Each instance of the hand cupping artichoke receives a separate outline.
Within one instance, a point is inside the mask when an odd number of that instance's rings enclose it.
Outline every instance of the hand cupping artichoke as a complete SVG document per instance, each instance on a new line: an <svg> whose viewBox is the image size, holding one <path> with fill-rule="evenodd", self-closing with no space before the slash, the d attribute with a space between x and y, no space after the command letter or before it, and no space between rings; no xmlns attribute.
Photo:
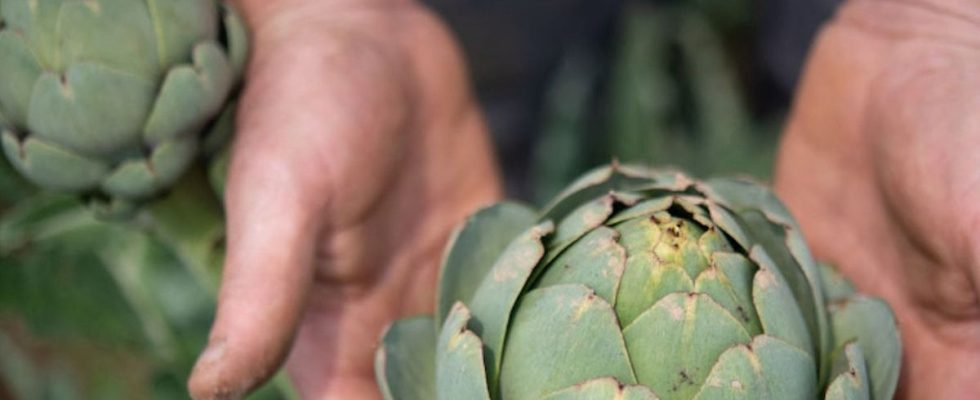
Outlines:
<svg viewBox="0 0 980 400"><path fill-rule="evenodd" d="M436 315L399 320L386 333L376 359L376 375L383 394L387 399L818 399L890 399L896 387L901 350L894 317L885 302L856 294L838 273L813 261L796 225L780 202L763 186L736 180L693 181L681 174L614 165L591 172L563 192L541 215L511 202L491 206L470 217L453 238L441 269Z"/></svg>
<svg viewBox="0 0 980 400"><path fill-rule="evenodd" d="M113 202L130 202L145 199L172 185L197 157L202 132L227 104L246 58L247 40L240 18L213 0L173 0L152 2L132 0L45 1L3 0L0 6L0 127L4 150L11 163L31 181L44 188L92 195Z"/></svg>

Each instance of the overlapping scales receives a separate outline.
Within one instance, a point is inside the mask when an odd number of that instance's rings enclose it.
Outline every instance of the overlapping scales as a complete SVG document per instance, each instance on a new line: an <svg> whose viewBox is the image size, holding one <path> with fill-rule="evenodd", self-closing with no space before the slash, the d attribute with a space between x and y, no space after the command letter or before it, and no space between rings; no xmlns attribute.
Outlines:
<svg viewBox="0 0 980 400"><path fill-rule="evenodd" d="M416 393L434 393L438 399L735 399L889 399L895 388L901 351L892 313L883 302L859 296L840 284L832 284L834 300L828 312L824 283L843 279L813 262L793 219L767 189L752 183L728 180L697 182L675 172L656 172L634 167L615 165L590 172L569 188L539 216L517 204L505 203L479 211L455 234L444 260L435 317L424 320L436 326L430 333L410 332L397 322L387 334L378 353L376 370L387 399L421 399ZM419 341L436 344L435 357L420 353L410 357L398 349ZM431 371L432 379L404 379L405 371Z"/></svg>
<svg viewBox="0 0 980 400"><path fill-rule="evenodd" d="M5 155L17 169L31 181L47 189L99 195L110 200L131 201L147 198L174 183L197 155L201 132L223 109L244 65L248 46L244 27L236 15L213 0L175 0L151 2L128 0L48 1L4 0L0 5L3 24L0 30L0 128Z"/></svg>

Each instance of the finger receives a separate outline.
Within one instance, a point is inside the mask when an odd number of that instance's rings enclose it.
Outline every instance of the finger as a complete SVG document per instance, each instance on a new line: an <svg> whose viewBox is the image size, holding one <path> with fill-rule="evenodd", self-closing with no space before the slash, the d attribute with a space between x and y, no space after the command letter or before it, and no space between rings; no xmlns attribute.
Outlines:
<svg viewBox="0 0 980 400"><path fill-rule="evenodd" d="M249 147L248 138L261 132L239 132L241 143L236 143L236 154L247 154L248 161L233 157L227 192L228 249L216 315L208 345L195 366L189 385L192 396L199 399L237 398L264 381L277 370L289 348L303 309L312 274L311 268L316 232L316 204L311 204L308 195L303 192L308 185L298 184L297 169L289 165L289 157L279 156L274 148L257 151L240 151L242 147Z"/></svg>

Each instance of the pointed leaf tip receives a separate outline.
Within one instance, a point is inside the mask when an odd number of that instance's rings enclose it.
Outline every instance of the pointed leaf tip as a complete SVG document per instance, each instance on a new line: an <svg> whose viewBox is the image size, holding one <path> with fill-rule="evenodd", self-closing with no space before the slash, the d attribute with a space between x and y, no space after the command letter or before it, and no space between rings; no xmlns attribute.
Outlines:
<svg viewBox="0 0 980 400"><path fill-rule="evenodd" d="M458 399L490 400L483 358L483 347L479 337L465 327L470 323L471 314L463 303L457 302L452 308L444 326L441 330L436 351L436 399Z"/></svg>
<svg viewBox="0 0 980 400"><path fill-rule="evenodd" d="M509 202L502 202L481 209L466 219L452 234L443 257L437 296L437 310L435 323L441 327L454 302L470 303L475 292L498 258L512 240L535 223L536 215L535 211L521 204Z"/></svg>

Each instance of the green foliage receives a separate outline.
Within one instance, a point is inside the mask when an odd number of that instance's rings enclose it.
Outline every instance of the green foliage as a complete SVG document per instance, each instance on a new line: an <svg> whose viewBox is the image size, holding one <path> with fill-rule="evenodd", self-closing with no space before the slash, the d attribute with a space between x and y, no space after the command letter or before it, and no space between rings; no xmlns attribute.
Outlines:
<svg viewBox="0 0 980 400"><path fill-rule="evenodd" d="M188 203L187 199L205 199L212 195L207 185L181 185L179 190L147 209L147 213L125 223L96 220L86 206L72 196L41 193L23 198L16 206L5 211L0 222L0 331L21 338L5 344L17 348L18 361L0 369L0 388L13 387L19 399L48 398L89 398L120 399L133 398L186 399L186 380L197 354L204 345L214 309L214 280L199 271L209 268L216 255L201 253L199 243L207 243L214 253L214 225L222 222L207 216L207 201ZM159 221L179 209L183 215L199 215L195 224L184 224L177 229ZM253 398L262 399L284 398L276 383L263 389ZM204 191L204 196L182 192L188 189Z"/></svg>
<svg viewBox="0 0 980 400"><path fill-rule="evenodd" d="M746 174L766 179L771 173L781 117L758 117L749 111L745 79L737 71L744 62L744 44L732 39L744 37L751 27L750 8L744 1L699 0L669 4L630 3L623 12L618 31L617 51L612 63L611 78L605 93L596 93L599 67L588 62L577 48L569 50L553 81L545 103L546 117L534 164L535 190L534 199L538 204L554 195L564 184L596 164L615 159L625 163L676 166L697 176L729 174Z"/></svg>
<svg viewBox="0 0 980 400"><path fill-rule="evenodd" d="M705 176L726 172L740 172L767 177L770 168L774 141L771 130L752 121L735 73L733 60L727 58L719 35L702 15L694 11L682 9L663 9L638 7L628 14L624 27L627 37L636 39L624 42L615 68L611 104L611 152L623 161L676 165L697 175Z"/></svg>
<svg viewBox="0 0 980 400"><path fill-rule="evenodd" d="M0 157L0 211L1 211L11 206L21 199L27 196L34 190L13 168L4 158ZM3 120L0 120L1 125Z"/></svg>

